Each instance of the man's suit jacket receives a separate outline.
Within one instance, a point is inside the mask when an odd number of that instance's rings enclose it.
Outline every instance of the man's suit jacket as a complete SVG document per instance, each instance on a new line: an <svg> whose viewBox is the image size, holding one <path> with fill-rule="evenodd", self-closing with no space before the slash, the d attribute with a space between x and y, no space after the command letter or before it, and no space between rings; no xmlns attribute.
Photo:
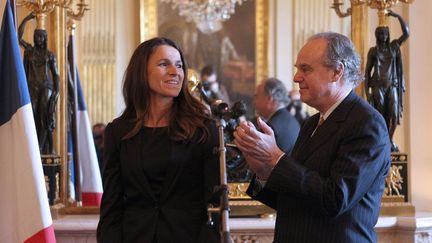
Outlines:
<svg viewBox="0 0 432 243"><path fill-rule="evenodd" d="M276 142L279 148L287 154L291 154L291 153L300 130L300 126L298 122L285 108L281 108L274 113L266 123L273 129L275 136Z"/></svg>
<svg viewBox="0 0 432 243"><path fill-rule="evenodd" d="M102 199L101 214L97 232L98 242L152 242L155 235L160 243L177 242L197 242L199 233L206 223L206 201L210 199L213 187L219 183L219 163L217 153L213 153L214 149L218 144L216 126L212 123L207 124L211 135L206 143L198 143L202 131L196 132L193 138L186 142L172 142L171 148L166 151L171 156L160 196L156 198L152 189L146 178L142 165L147 160L141 156L141 144L144 139L153 139L142 136L141 132L128 139L121 139L131 130L133 125L125 119L119 118L107 125L105 132L105 145L103 177L104 193Z"/></svg>
<svg viewBox="0 0 432 243"><path fill-rule="evenodd" d="M386 126L383 117L363 99L351 92L316 131L315 135L311 136L319 120L319 114L314 115L303 124L291 156L284 155L275 167L268 179L264 188L253 197L277 210L277 215L274 241L278 243L283 242L376 242L374 227L378 219L381 199L390 165L390 145ZM254 192L254 180L248 190L249 195Z"/></svg>

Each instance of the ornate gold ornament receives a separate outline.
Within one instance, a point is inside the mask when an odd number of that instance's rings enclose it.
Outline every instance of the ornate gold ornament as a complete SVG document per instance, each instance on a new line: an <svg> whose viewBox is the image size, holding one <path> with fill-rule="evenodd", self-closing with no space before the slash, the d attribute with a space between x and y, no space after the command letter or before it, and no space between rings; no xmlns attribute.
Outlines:
<svg viewBox="0 0 432 243"><path fill-rule="evenodd" d="M393 7L399 3L400 2L408 4L410 4L414 2L414 0L351 0L351 6L356 6L360 5L365 4L371 8L373 9L377 9L378 11L379 21L379 25L382 26L386 26L387 24L387 10ZM351 15L352 13L352 9L350 6L344 13L341 9L341 6L344 5L343 0L333 0L333 4L332 7L335 11L338 16L341 17L346 17Z"/></svg>
<svg viewBox="0 0 432 243"><path fill-rule="evenodd" d="M42 0L20 0L15 4L20 7L24 6L36 15L36 29L41 29L45 30L45 21L46 15L52 11L53 11L56 6L60 6L62 4L61 1L57 0L50 0L46 1Z"/></svg>
<svg viewBox="0 0 432 243"><path fill-rule="evenodd" d="M403 197L405 196L401 195L402 185L404 183L404 179L401 174L402 169L403 171L403 166L399 165L391 165L389 175L386 179L386 184L384 194L389 197L395 196L399 197Z"/></svg>
<svg viewBox="0 0 432 243"><path fill-rule="evenodd" d="M58 6L67 9L67 15L71 18L77 20L81 19L85 11L90 9L87 8L88 4L85 3L85 0L79 0L81 1L75 5L78 7L78 12L75 14L71 7L74 1L72 0L18 0L16 5L20 7L23 6L25 7L36 15L36 23L37 21L36 29L46 29L45 24L45 19L47 15L51 12Z"/></svg>
<svg viewBox="0 0 432 243"><path fill-rule="evenodd" d="M188 70L188 74L187 78L189 91L192 93L196 92L197 88L198 89L201 82L200 78L200 74L194 69L190 68Z"/></svg>
<svg viewBox="0 0 432 243"><path fill-rule="evenodd" d="M91 10L88 7L88 3L87 5L86 0L80 0L78 1L80 2L75 4L76 8L77 11L75 12L72 8L72 6L73 0L66 0L64 6L67 10L66 13L69 18L79 21L84 15L85 11Z"/></svg>

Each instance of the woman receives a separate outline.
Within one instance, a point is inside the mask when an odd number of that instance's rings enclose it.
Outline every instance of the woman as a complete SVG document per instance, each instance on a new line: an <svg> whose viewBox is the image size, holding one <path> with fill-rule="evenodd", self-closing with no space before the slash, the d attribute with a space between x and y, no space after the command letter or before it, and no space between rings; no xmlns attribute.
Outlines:
<svg viewBox="0 0 432 243"><path fill-rule="evenodd" d="M98 242L197 242L202 229L206 229L206 205L211 197L213 187L219 183L218 175L219 171L218 156L212 151L218 146L217 131L208 111L201 103L189 94L185 80L187 67L181 50L171 40L164 38L156 38L143 42L135 51L126 70L123 91L126 107L122 115L106 126L105 133L104 164L103 175L104 193L102 199L101 214L97 232Z"/></svg>

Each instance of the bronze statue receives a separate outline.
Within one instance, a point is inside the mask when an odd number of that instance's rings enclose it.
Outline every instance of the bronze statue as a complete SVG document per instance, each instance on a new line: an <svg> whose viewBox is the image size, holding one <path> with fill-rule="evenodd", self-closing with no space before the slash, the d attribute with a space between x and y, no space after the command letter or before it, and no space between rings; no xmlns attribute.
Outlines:
<svg viewBox="0 0 432 243"><path fill-rule="evenodd" d="M22 38L26 22L36 17L32 12L31 14L25 17L19 27L18 32L20 45L24 46L24 57L23 59L28 85L34 116L40 151L43 154L53 154L53 131L55 127L56 106L59 92L59 75L57 69L55 55L47 49L47 32L43 29L36 29L34 32L34 46L28 43Z"/></svg>
<svg viewBox="0 0 432 243"><path fill-rule="evenodd" d="M369 49L365 72L365 83L366 95L369 102L372 105L382 114L386 122L390 138L393 152L399 152L397 145L393 142L393 137L396 127L400 122L403 110L403 95L405 91L405 85L403 75L403 66L400 47L409 37L409 28L400 15L388 10L388 15L394 17L398 18L403 34L397 39L390 41L389 28L386 26L380 26L375 29L376 42L376 46Z"/></svg>

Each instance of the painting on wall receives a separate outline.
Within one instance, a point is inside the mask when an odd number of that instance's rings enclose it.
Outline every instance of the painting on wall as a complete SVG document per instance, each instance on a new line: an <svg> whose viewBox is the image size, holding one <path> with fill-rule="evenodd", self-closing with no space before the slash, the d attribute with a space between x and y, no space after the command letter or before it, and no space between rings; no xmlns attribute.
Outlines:
<svg viewBox="0 0 432 243"><path fill-rule="evenodd" d="M216 32L203 31L193 22L187 22L185 18L179 15L177 10L171 8L171 4L158 2L158 32L159 36L167 37L179 43L185 54L189 66L199 72L204 66L209 65L213 66L217 73L218 81L227 88L231 101L243 100L247 105L250 115L253 115L252 97L254 92L255 80L255 1L246 1L241 5L236 7L236 12L226 21L221 23L222 28Z"/></svg>

